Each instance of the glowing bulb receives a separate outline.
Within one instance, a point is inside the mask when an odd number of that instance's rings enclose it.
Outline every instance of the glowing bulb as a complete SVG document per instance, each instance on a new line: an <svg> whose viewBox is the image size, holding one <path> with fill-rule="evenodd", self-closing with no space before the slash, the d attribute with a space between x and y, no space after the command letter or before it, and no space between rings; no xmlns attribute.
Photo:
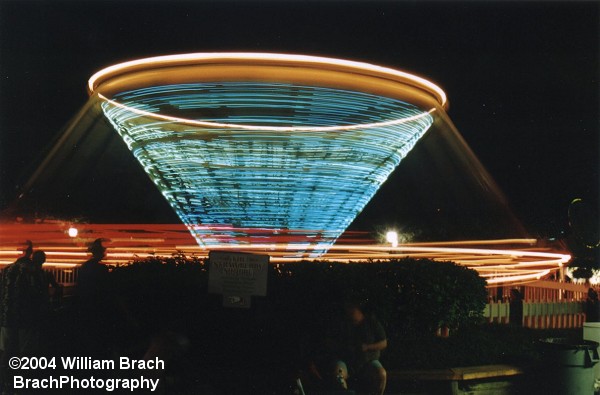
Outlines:
<svg viewBox="0 0 600 395"><path fill-rule="evenodd" d="M74 227L70 227L68 230L68 235L73 238L77 237L78 233L78 229Z"/></svg>
<svg viewBox="0 0 600 395"><path fill-rule="evenodd" d="M397 247L398 245L398 233L395 231L388 231L386 234L386 241L392 244L392 247Z"/></svg>

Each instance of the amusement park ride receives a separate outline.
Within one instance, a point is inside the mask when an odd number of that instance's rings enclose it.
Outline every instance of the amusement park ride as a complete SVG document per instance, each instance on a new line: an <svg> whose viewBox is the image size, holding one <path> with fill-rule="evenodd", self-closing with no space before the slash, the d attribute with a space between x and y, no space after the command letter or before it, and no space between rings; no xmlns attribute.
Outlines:
<svg viewBox="0 0 600 395"><path fill-rule="evenodd" d="M0 263L5 264L15 260L19 243L28 238L47 253L49 266L72 267L86 260L86 244L100 237L107 240L108 253L106 263L126 262L150 255L170 255L176 253L205 257L210 250L220 250L268 253L274 263L303 260L362 261L407 257L421 257L454 262L476 269L491 286L535 281L555 273L562 275L570 255L542 245L533 239L472 240L429 243L375 243L364 233L346 231L348 227L428 129L445 126L446 95L438 86L422 78L400 71L365 63L312 56L251 53L200 53L147 58L110 66L93 75L87 84L90 96L183 223L174 225L140 224L77 224L67 221L47 221L35 224L3 224L1 230Z"/></svg>

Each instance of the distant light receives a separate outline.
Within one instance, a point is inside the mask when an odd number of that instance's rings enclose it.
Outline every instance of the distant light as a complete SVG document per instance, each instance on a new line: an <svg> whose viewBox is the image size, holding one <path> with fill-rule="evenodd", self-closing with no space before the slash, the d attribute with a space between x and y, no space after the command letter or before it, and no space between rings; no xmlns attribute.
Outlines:
<svg viewBox="0 0 600 395"><path fill-rule="evenodd" d="M70 227L68 230L68 235L73 238L77 237L78 233L78 229L74 227Z"/></svg>
<svg viewBox="0 0 600 395"><path fill-rule="evenodd" d="M386 241L392 244L392 247L397 247L398 245L398 233L395 231L388 231L386 234Z"/></svg>

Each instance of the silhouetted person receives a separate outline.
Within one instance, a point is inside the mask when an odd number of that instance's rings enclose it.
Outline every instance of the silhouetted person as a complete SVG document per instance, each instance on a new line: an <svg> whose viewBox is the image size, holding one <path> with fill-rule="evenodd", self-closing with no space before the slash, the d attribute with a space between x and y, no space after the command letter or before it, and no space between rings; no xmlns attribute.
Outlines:
<svg viewBox="0 0 600 395"><path fill-rule="evenodd" d="M18 258L15 262L7 266L2 272L2 277L0 287L0 346L3 351L0 361L0 385L1 389L8 388L12 388L12 383L9 383L11 374L8 368L8 361L11 357L19 355L20 341L19 330L23 327L22 318L22 306L24 294L26 290L27 284L24 276L26 268L31 266L32 262L31 258L33 251L33 246L31 241L27 240L24 244L22 256Z"/></svg>
<svg viewBox="0 0 600 395"><path fill-rule="evenodd" d="M386 386L387 378L387 373L379 360L381 351L387 348L387 337L384 329L380 322L373 317L367 316L361 306L355 303L348 303L344 309L345 315L340 329L336 332L330 332L324 344L327 350L325 354L333 358L326 368L319 367L319 371L313 372L326 381L332 382L339 388L348 389L348 379L352 379L364 390L371 394L383 394ZM316 370L317 366L313 364L312 368Z"/></svg>
<svg viewBox="0 0 600 395"><path fill-rule="evenodd" d="M517 288L511 289L509 307L509 323L518 326L522 326L523 320L523 298L521 293Z"/></svg>
<svg viewBox="0 0 600 395"><path fill-rule="evenodd" d="M100 262L105 258L106 248L102 245L103 239L97 239L89 245L88 250L92 255L90 259L83 263L79 269L76 283L77 289L77 296L84 306L90 303L99 303L102 299L102 297L108 282L108 268Z"/></svg>
<svg viewBox="0 0 600 395"><path fill-rule="evenodd" d="M19 334L20 348L21 355L35 356L39 356L41 334L46 322L48 313L50 308L47 275L43 270L42 266L46 260L46 254L42 251L37 250L33 253L31 262L24 265L22 275L24 285L22 290L21 303L21 317Z"/></svg>
<svg viewBox="0 0 600 395"><path fill-rule="evenodd" d="M105 258L106 248L102 245L103 239L96 239L87 249L93 255L90 259L81 265L79 269L76 284L75 299L74 303L80 331L81 346L88 350L77 350L82 352L87 351L96 355L106 352L109 335L107 329L111 315L111 294L109 289L108 268L100 262Z"/></svg>
<svg viewBox="0 0 600 395"><path fill-rule="evenodd" d="M596 322L600 321L600 305L597 292L593 288L589 288L585 306L586 308L586 322Z"/></svg>

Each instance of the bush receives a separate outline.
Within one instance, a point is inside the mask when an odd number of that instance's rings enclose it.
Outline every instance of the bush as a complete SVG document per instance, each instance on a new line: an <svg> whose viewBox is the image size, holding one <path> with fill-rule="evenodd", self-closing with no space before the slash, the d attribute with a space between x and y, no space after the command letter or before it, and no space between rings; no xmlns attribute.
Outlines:
<svg viewBox="0 0 600 395"><path fill-rule="evenodd" d="M269 296L275 303L296 306L314 315L321 305L329 301L340 301L351 299L363 301L386 325L402 332L409 331L424 332L432 334L443 325L452 329L480 322L485 305L487 293L484 280L473 270L448 262L407 259L362 263L346 264L325 262L297 263L275 266L271 281Z"/></svg>
<svg viewBox="0 0 600 395"><path fill-rule="evenodd" d="M341 303L349 299L364 302L368 311L376 315L386 327L390 341L389 359L397 359L394 354L400 355L407 340L434 338L434 334L440 326L446 326L454 330L480 322L486 298L485 282L474 271L449 262L411 259L349 263L321 262L301 262L269 266L268 297L254 297L250 310L223 309L220 295L207 295L208 272L204 260L175 256L168 258L150 258L114 268L111 273L116 290L121 296L139 327L131 336L138 339L150 336L157 331L175 329L187 333L202 355L212 354L212 360L223 358L222 363L230 359L233 352L242 364L282 363L300 359L311 334L316 333L322 320L336 320L340 317Z"/></svg>

